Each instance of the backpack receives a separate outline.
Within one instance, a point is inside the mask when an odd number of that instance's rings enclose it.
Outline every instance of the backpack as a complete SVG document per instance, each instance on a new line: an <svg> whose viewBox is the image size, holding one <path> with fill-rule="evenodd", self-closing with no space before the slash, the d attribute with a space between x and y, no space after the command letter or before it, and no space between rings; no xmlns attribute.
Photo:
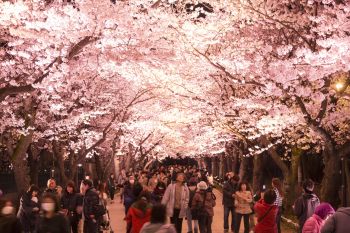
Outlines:
<svg viewBox="0 0 350 233"><path fill-rule="evenodd" d="M310 198L305 198L304 196L304 205L306 212L306 219L310 218L314 213L317 206L320 204L318 198L314 196Z"/></svg>

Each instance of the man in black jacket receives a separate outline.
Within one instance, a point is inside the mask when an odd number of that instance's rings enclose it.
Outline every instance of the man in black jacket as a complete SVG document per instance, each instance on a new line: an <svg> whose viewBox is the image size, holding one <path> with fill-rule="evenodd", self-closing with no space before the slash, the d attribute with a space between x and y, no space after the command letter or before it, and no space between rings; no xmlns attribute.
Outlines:
<svg viewBox="0 0 350 233"><path fill-rule="evenodd" d="M93 185L91 180L86 180L82 181L82 190L84 194L83 205L83 209L84 227L83 232L86 233L97 233L98 231L98 219L99 215L98 211L99 207L99 197L97 193L93 188Z"/></svg>
<svg viewBox="0 0 350 233"><path fill-rule="evenodd" d="M229 220L228 220L230 212L231 212L231 220L232 218L231 225L231 230L234 231L235 219L235 218L234 195L236 190L237 182L239 181L239 177L230 172L229 174L228 172L227 178L228 178L224 185L223 190L223 196L224 216L224 231L228 233L229 227Z"/></svg>

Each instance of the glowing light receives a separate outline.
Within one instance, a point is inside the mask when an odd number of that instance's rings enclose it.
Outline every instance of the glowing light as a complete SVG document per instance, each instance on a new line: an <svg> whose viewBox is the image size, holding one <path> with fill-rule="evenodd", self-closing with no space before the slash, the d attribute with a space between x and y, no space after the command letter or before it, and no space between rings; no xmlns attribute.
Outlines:
<svg viewBox="0 0 350 233"><path fill-rule="evenodd" d="M344 88L344 84L340 82L338 82L338 84L337 82L335 86L337 90L338 91L339 91L343 89Z"/></svg>

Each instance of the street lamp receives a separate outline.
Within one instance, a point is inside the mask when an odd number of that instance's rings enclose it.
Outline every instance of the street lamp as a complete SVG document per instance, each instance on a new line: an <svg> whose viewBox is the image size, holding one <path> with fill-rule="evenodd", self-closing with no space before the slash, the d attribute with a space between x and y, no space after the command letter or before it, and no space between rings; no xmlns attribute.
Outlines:
<svg viewBox="0 0 350 233"><path fill-rule="evenodd" d="M344 87L344 83L340 82L337 82L335 85L335 87L337 91L341 91Z"/></svg>

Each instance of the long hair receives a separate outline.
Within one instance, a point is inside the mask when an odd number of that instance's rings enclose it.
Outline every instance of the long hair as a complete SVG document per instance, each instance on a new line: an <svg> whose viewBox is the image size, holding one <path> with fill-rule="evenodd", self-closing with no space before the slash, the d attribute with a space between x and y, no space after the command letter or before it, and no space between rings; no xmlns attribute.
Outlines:
<svg viewBox="0 0 350 233"><path fill-rule="evenodd" d="M238 188L239 191L242 191L242 185L245 184L246 186L246 191L250 191L250 187L248 183L245 181L243 181L239 183Z"/></svg>
<svg viewBox="0 0 350 233"><path fill-rule="evenodd" d="M282 189L282 184L279 178L273 178L272 181L273 186L277 189L281 197L285 196L284 195L284 193Z"/></svg>

